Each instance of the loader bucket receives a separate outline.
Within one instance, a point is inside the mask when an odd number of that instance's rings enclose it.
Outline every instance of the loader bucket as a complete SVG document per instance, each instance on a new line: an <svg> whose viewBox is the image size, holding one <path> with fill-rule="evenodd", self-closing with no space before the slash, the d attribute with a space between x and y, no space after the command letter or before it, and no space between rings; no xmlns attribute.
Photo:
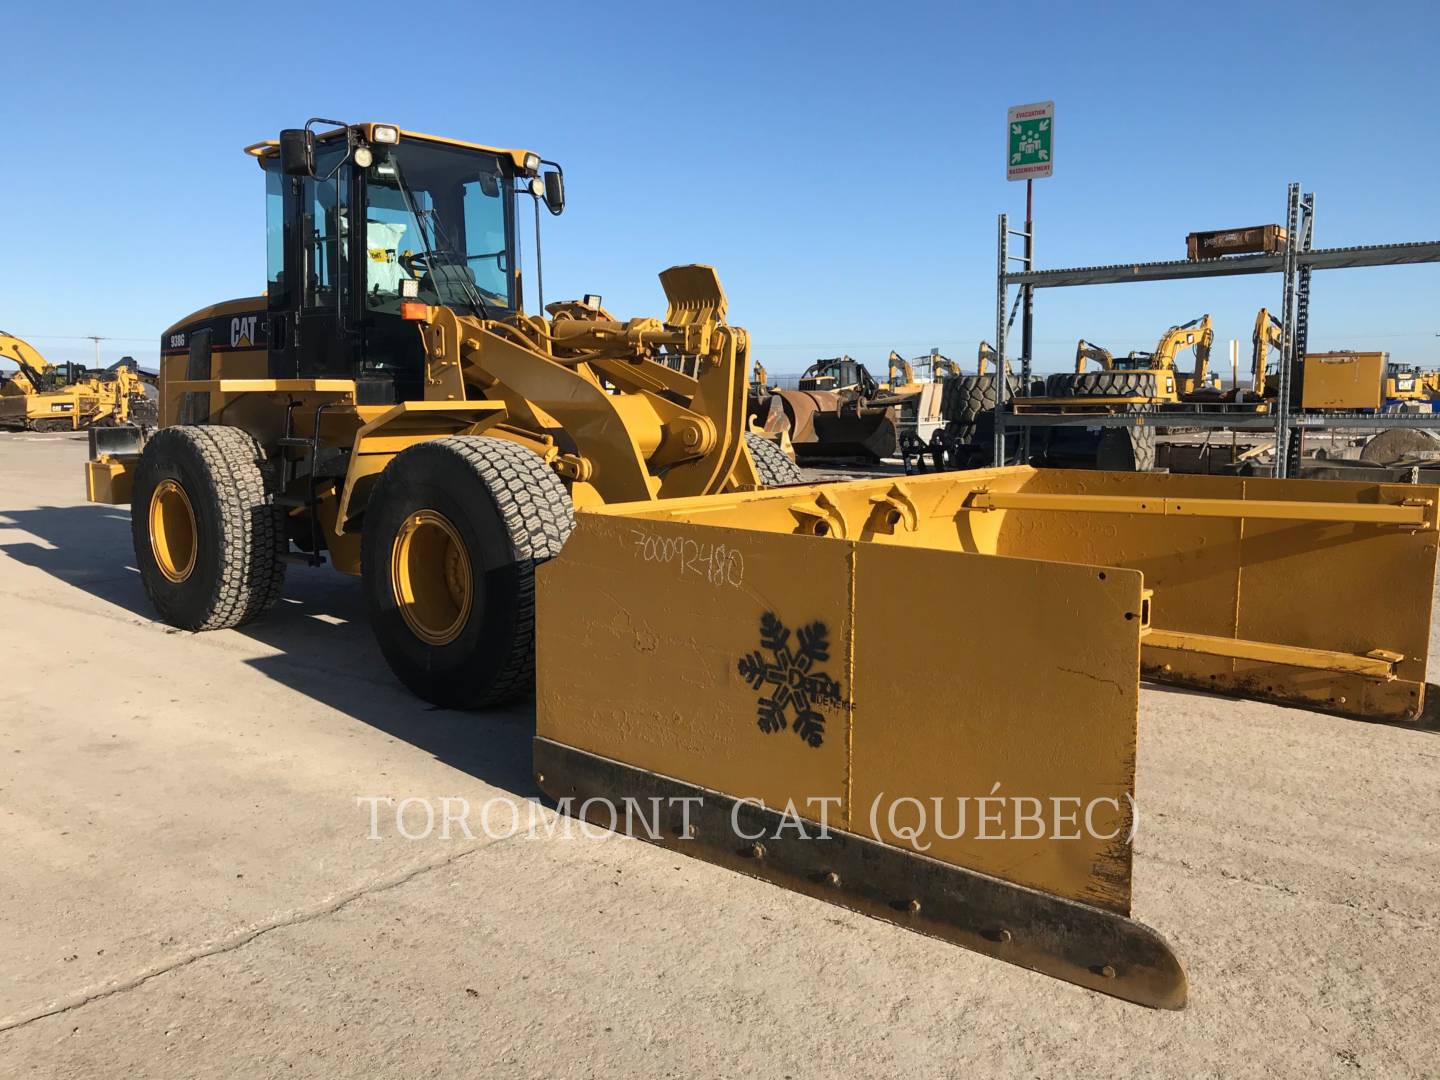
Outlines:
<svg viewBox="0 0 1440 1080"><path fill-rule="evenodd" d="M898 427L895 408L858 407L833 391L778 390L773 393L780 399L788 422L797 460L852 460L874 463L898 453Z"/></svg>
<svg viewBox="0 0 1440 1080"><path fill-rule="evenodd" d="M1404 719L1420 709L1436 551L1435 487L1006 468L604 507L581 512L566 548L538 572L536 776L541 788L578 816L1059 978L1152 1007L1181 1007L1187 994L1184 970L1163 937L1129 916L1140 676L1373 717ZM938 627L967 627L934 666L921 661L903 628L930 616Z"/></svg>

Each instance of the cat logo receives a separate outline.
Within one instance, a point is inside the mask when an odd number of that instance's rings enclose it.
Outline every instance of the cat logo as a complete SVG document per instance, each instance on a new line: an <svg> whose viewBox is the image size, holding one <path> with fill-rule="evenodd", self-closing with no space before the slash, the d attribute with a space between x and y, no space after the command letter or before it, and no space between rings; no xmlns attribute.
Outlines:
<svg viewBox="0 0 1440 1080"><path fill-rule="evenodd" d="M230 343L232 348L248 348L252 347L258 315L249 315L232 318L231 322Z"/></svg>

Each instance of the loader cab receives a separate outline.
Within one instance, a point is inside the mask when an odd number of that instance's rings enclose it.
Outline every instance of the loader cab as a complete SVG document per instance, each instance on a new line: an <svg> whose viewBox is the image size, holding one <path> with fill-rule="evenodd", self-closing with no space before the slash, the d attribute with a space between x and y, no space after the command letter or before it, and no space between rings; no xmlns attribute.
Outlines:
<svg viewBox="0 0 1440 1080"><path fill-rule="evenodd" d="M361 403L384 404L424 397L425 356L417 326L428 306L445 305L464 315L501 319L516 312L520 274L515 245L517 183L534 156L429 138L382 125L359 125L318 135L309 148L309 173L297 175L294 161L272 143L258 154L266 181L267 308L271 378L354 378Z"/></svg>
<svg viewBox="0 0 1440 1080"><path fill-rule="evenodd" d="M849 390L855 391L865 398L872 397L878 392L878 384L863 365L847 356L818 361L810 366L802 375L798 384L799 390L841 392Z"/></svg>

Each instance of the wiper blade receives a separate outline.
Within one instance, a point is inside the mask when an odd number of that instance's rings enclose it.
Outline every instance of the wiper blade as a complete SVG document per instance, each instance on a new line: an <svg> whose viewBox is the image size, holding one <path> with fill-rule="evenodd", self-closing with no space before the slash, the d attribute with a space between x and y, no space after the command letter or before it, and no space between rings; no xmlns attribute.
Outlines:
<svg viewBox="0 0 1440 1080"><path fill-rule="evenodd" d="M424 245L431 277L438 280L436 272L440 257L436 249L436 241L433 233L427 232L427 224L438 232L440 228L438 218L433 222L426 221L431 211L421 211L417 208L399 167L396 162L394 172L396 183L417 225L421 240ZM485 319L490 319L487 307L466 274L462 273L460 277L461 286L474 313ZM440 292L437 285L436 292Z"/></svg>

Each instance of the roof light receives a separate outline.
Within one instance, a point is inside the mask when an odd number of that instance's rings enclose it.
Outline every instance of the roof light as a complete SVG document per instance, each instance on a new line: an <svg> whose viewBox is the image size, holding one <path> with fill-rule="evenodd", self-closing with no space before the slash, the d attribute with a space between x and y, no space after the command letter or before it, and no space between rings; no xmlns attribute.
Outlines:
<svg viewBox="0 0 1440 1080"><path fill-rule="evenodd" d="M537 154L531 153L526 153L523 160L523 166L524 172L528 175L533 175L537 173L540 167L541 161Z"/></svg>
<svg viewBox="0 0 1440 1080"><path fill-rule="evenodd" d="M392 125L377 125L372 126L371 135L372 141L378 144L396 144L399 140L399 129Z"/></svg>
<svg viewBox="0 0 1440 1080"><path fill-rule="evenodd" d="M354 153L354 158L355 164L361 168L368 168L373 162L373 155L371 150L365 146L359 146Z"/></svg>

